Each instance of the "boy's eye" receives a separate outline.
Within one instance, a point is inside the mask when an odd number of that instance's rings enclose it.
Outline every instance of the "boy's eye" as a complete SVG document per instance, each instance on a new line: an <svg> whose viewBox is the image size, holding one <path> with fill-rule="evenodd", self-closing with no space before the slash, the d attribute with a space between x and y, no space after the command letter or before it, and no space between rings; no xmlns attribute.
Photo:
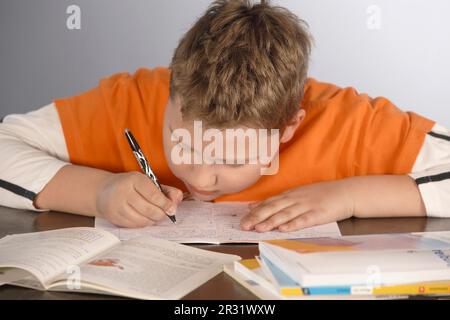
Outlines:
<svg viewBox="0 0 450 320"><path fill-rule="evenodd" d="M233 168L237 168L242 167L245 165L243 164L228 164L226 165Z"/></svg>
<svg viewBox="0 0 450 320"><path fill-rule="evenodd" d="M183 151L188 152L193 152L192 148L191 147L187 145L182 143L183 144L180 144Z"/></svg>
<svg viewBox="0 0 450 320"><path fill-rule="evenodd" d="M182 138L180 137L175 143L180 146L181 146L182 149L187 151L191 151L192 147L187 145L183 142Z"/></svg>

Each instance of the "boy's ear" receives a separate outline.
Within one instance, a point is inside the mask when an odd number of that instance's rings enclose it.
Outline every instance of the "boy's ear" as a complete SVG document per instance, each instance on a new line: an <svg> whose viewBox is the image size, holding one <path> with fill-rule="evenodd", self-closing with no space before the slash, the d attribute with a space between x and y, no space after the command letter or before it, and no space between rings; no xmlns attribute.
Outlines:
<svg viewBox="0 0 450 320"><path fill-rule="evenodd" d="M282 135L280 139L280 143L285 143L292 139L292 138L298 127L300 125L304 118L306 113L304 109L300 109L293 118L286 126L283 131Z"/></svg>

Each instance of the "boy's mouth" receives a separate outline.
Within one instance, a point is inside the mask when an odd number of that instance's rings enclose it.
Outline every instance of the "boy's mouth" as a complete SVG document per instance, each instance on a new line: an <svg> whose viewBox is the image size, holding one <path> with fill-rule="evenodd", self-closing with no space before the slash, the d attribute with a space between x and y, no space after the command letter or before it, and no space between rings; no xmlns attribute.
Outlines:
<svg viewBox="0 0 450 320"><path fill-rule="evenodd" d="M213 190L211 191L199 189L185 182L185 183L187 187L191 192L206 196L209 196L217 194L218 190Z"/></svg>

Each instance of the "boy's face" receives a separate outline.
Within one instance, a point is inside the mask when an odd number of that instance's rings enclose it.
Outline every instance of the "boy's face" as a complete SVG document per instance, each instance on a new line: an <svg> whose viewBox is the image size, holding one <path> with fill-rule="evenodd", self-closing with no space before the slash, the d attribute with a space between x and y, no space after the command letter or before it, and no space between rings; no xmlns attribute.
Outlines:
<svg viewBox="0 0 450 320"><path fill-rule="evenodd" d="M165 112L163 130L163 141L165 155L172 173L185 183L186 187L195 198L205 201L210 201L222 195L236 193L255 183L261 177L263 169L271 166L271 161L278 156L278 145L280 141L278 134L272 135L273 131L266 130L268 137L261 139L265 134L258 130L253 130L254 135L249 135L243 140L245 144L238 146L239 132L248 128L229 128L228 132L238 135L234 136L226 135L226 129L212 130L200 121L183 121L180 106L178 99L169 99ZM261 152L265 152L266 160L262 161ZM229 150L234 150L230 154Z"/></svg>

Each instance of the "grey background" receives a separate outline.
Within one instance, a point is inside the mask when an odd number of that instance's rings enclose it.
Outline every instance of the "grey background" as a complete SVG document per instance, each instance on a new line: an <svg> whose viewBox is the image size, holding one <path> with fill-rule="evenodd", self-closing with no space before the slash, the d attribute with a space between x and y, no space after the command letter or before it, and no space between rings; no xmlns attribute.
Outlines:
<svg viewBox="0 0 450 320"><path fill-rule="evenodd" d="M59 97L74 95L95 86L100 78L118 72L126 71L131 72L142 66L149 67L168 65L179 38L204 11L210 2L206 0L79 0L75 1L57 0L0 0L0 118L9 113L23 113L40 107ZM315 39L310 76L343 86L352 86L372 96L386 96L404 110L412 110L436 120L442 124L450 127L450 19L450 0L306 0L298 1L280 0L271 2L287 7L309 23ZM81 7L81 30L68 30L66 26L66 8L73 3ZM375 4L380 10L380 29L369 29L366 24L370 14L365 10Z"/></svg>

